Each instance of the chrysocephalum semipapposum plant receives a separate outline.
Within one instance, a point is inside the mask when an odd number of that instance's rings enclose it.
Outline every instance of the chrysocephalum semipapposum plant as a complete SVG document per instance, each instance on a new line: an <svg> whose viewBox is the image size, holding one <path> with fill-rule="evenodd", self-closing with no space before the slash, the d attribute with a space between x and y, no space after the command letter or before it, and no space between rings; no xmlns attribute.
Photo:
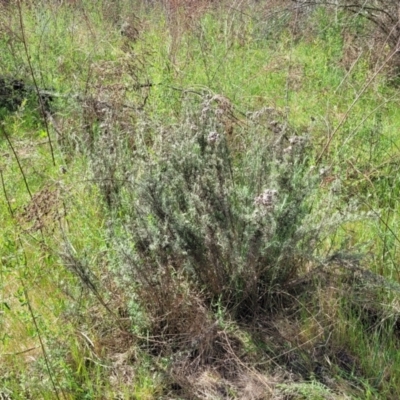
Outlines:
<svg viewBox="0 0 400 400"><path fill-rule="evenodd" d="M312 250L303 242L312 240L300 229L304 218L309 212L308 198L318 180L309 167L307 156L307 137L297 136L275 109L266 108L239 121L234 115L234 107L221 95L205 95L201 101L185 100L182 120L169 127L153 127L155 138L150 149L137 148L123 168L131 168L121 198L118 223L128 237L118 243L125 260L124 272L143 289L144 297L151 293L160 304L167 302L168 288L174 288L173 279L185 280L210 302L220 302L237 316L252 315L269 306L275 293L281 291L301 266L301 258Z"/></svg>

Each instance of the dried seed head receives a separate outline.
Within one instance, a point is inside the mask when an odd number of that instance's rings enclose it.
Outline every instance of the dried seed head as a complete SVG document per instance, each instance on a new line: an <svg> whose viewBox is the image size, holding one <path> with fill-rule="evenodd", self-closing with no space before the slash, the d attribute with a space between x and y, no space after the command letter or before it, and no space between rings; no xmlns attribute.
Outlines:
<svg viewBox="0 0 400 400"><path fill-rule="evenodd" d="M294 147L290 146L286 148L282 151L284 152L282 153L289 154L292 152L293 148Z"/></svg>
<svg viewBox="0 0 400 400"><path fill-rule="evenodd" d="M220 135L215 131L211 131L208 136L207 141L210 143L214 143L219 140Z"/></svg>
<svg viewBox="0 0 400 400"><path fill-rule="evenodd" d="M306 138L301 136L292 136L294 137L290 137L288 140L290 144L295 145L304 143L306 140Z"/></svg>
<svg viewBox="0 0 400 400"><path fill-rule="evenodd" d="M277 198L278 194L278 191L274 189L266 189L262 194L256 197L254 202L257 206L258 205L262 206L268 209L272 209L276 203Z"/></svg>
<svg viewBox="0 0 400 400"><path fill-rule="evenodd" d="M329 172L331 168L329 167L323 167L319 169L319 173L321 177L326 176L328 172Z"/></svg>

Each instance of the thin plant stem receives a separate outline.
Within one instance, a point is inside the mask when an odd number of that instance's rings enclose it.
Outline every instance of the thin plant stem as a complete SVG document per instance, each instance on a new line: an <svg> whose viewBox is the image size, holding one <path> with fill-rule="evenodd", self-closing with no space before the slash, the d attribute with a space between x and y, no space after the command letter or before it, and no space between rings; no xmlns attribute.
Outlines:
<svg viewBox="0 0 400 400"><path fill-rule="evenodd" d="M47 133L47 137L53 164L55 166L56 164L53 146L51 138L47 119L46 114L47 113L45 109L42 97L37 83L30 56L28 49L23 20L22 11L21 0L18 0L17 4L19 20L21 30L22 40L26 57L30 72L33 82L38 98L40 106L42 116L45 127Z"/></svg>
<svg viewBox="0 0 400 400"><path fill-rule="evenodd" d="M324 155L328 150L333 139L347 120L352 110L358 102L362 96L368 88L373 82L382 70L393 57L397 54L399 49L397 47L385 60L379 68L365 84L354 100L337 126L329 137L326 143L321 152L317 158L316 162L317 166L321 161Z"/></svg>
<svg viewBox="0 0 400 400"><path fill-rule="evenodd" d="M37 334L47 371L57 400L60 400L60 396L54 379L50 362L42 337L32 305L24 278L20 277L21 282L28 309ZM27 258L24 247L22 241L20 237L18 237L20 244L21 248L23 251L24 263L26 269L27 267ZM63 392L63 398L66 399L66 397Z"/></svg>
<svg viewBox="0 0 400 400"><path fill-rule="evenodd" d="M17 163L22 176L28 193L31 199L33 198L31 191L28 184L26 175L25 174L21 164L18 156L10 139L10 138L3 125L1 125L1 130L8 144L14 155L14 157Z"/></svg>
<svg viewBox="0 0 400 400"><path fill-rule="evenodd" d="M6 189L4 180L3 171L4 170L0 169L0 175L1 183L3 191L7 204L10 214L13 219L14 215L9 198L8 197Z"/></svg>

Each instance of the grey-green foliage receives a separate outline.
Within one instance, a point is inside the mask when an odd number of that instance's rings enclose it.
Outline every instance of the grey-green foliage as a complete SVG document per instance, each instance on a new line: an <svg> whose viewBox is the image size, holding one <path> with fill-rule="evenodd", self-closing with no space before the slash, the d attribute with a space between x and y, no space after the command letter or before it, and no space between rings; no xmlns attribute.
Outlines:
<svg viewBox="0 0 400 400"><path fill-rule="evenodd" d="M222 96L207 95L199 101L185 100L182 120L169 128L153 125L154 135L152 141L141 141L139 131L135 150L119 152L118 163L125 177L123 187L116 194L118 200L111 205L112 211L119 219L114 218L114 225L120 232L116 241L125 261L124 276L152 290L163 287L162 281L173 272L182 274L212 301L217 299L229 308L241 313L256 312L259 307L267 307L272 294L281 289L296 272L299 266L299 259L311 251L311 241L300 227L304 218L309 212L308 198L317 180L307 163L307 139L295 135L276 110L267 108L248 116L242 121L236 121L236 131L230 132L227 128L227 121L235 121L232 105Z"/></svg>

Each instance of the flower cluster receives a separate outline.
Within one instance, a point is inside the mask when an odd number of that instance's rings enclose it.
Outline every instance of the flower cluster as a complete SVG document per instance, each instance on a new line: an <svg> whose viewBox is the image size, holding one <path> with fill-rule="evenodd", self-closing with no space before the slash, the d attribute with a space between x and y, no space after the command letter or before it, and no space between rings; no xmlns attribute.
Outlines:
<svg viewBox="0 0 400 400"><path fill-rule="evenodd" d="M220 136L216 131L211 131L208 136L207 140L209 143L213 143L217 142Z"/></svg>
<svg viewBox="0 0 400 400"><path fill-rule="evenodd" d="M274 189L266 189L262 194L256 197L254 202L257 206L258 205L262 206L269 210L273 209L273 208L276 203L277 198L278 194L278 191Z"/></svg>

